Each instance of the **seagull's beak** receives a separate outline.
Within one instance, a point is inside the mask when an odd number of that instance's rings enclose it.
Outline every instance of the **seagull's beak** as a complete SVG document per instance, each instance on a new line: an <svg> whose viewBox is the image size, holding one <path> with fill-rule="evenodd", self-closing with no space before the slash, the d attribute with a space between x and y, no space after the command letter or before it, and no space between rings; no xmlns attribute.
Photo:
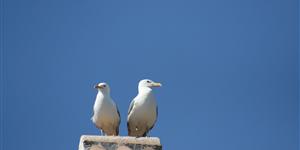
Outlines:
<svg viewBox="0 0 300 150"><path fill-rule="evenodd" d="M100 88L104 88L102 86L96 85L95 84L94 88L99 89Z"/></svg>
<svg viewBox="0 0 300 150"><path fill-rule="evenodd" d="M153 82L152 85L152 87L161 87L162 85L162 84L157 82Z"/></svg>

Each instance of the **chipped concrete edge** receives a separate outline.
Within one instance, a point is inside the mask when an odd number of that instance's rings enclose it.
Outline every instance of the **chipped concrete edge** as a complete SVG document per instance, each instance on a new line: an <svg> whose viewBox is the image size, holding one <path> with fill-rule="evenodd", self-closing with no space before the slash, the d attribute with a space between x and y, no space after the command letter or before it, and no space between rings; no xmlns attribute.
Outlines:
<svg viewBox="0 0 300 150"><path fill-rule="evenodd" d="M157 137L138 137L140 138L125 136L104 136L86 135L82 135L80 139L79 148L80 149L84 149L84 141L90 141L102 143L109 143L126 144L133 144L148 145L152 145L161 146L160 139Z"/></svg>

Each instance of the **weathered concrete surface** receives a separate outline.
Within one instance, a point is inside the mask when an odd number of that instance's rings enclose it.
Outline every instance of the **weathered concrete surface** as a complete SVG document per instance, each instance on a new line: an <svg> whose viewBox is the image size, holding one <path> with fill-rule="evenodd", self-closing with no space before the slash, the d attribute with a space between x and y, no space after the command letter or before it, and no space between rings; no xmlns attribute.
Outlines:
<svg viewBox="0 0 300 150"><path fill-rule="evenodd" d="M160 139L156 137L143 137L137 138L133 137L111 136L100 136L86 135L82 135L80 140L79 149L80 150L162 150L162 147L160 143Z"/></svg>

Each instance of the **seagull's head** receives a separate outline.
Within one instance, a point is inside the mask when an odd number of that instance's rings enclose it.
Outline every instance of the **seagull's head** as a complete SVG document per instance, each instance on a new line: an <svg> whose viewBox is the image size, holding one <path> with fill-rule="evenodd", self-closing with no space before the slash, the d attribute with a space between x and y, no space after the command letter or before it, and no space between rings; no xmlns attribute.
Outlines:
<svg viewBox="0 0 300 150"><path fill-rule="evenodd" d="M109 93L110 92L110 88L108 84L106 83L99 83L97 84L93 87L99 91L103 92L104 93Z"/></svg>
<svg viewBox="0 0 300 150"><path fill-rule="evenodd" d="M139 90L142 89L152 89L154 87L161 87L162 86L161 83L155 82L149 79L144 79L140 81L138 86Z"/></svg>

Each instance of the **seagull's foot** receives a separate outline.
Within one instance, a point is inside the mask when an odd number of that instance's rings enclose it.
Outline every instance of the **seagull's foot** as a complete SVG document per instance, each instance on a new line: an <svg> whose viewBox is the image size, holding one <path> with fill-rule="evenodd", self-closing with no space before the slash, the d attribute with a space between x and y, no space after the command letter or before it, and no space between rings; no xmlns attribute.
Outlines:
<svg viewBox="0 0 300 150"><path fill-rule="evenodd" d="M100 133L101 131L101 136L105 136L103 130L101 128Z"/></svg>

